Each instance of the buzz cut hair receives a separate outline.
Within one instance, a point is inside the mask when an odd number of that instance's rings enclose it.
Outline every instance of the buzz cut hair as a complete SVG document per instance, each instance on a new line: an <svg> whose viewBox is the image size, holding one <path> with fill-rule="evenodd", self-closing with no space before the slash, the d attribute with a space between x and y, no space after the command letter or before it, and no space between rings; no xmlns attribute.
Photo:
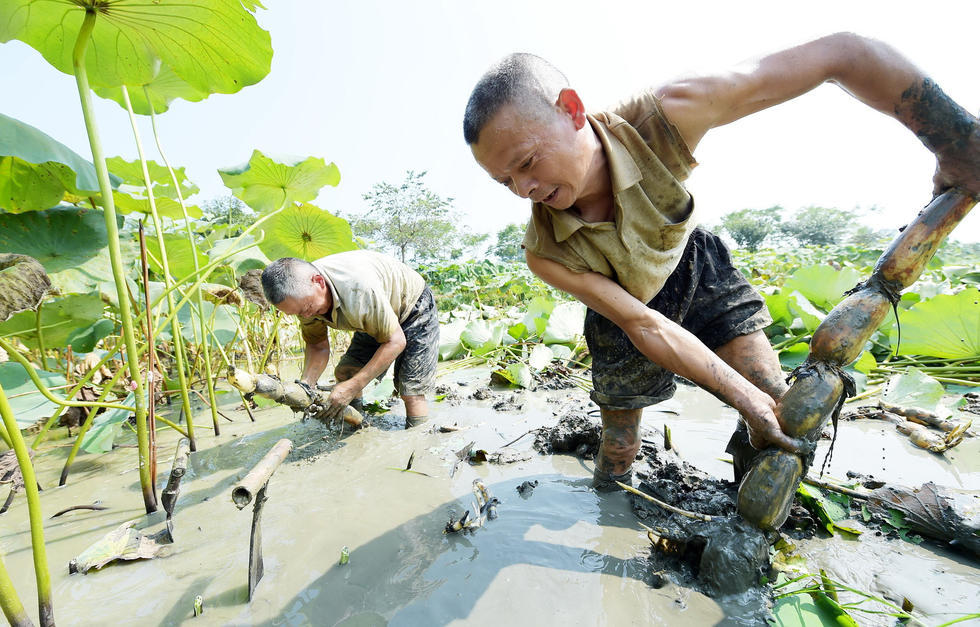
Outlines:
<svg viewBox="0 0 980 627"><path fill-rule="evenodd" d="M504 105L514 103L531 112L549 110L555 103L560 91L569 85L565 75L543 58L527 53L512 53L497 62L479 80L473 90L466 106L463 123L464 140L470 145L477 143L482 130Z"/></svg>
<svg viewBox="0 0 980 627"><path fill-rule="evenodd" d="M309 289L308 277L317 270L315 266L307 261L292 257L284 257L270 263L263 271L261 275L262 288L266 299L275 306L291 297L304 297Z"/></svg>

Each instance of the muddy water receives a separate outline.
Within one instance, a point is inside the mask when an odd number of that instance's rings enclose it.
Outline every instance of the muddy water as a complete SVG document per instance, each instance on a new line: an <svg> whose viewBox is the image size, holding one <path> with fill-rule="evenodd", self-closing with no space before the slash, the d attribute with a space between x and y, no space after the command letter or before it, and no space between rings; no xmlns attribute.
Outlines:
<svg viewBox="0 0 980 627"><path fill-rule="evenodd" d="M572 457L531 454L532 435L509 447L531 456L514 464L461 464L450 478L456 452L471 441L490 452L535 427L556 422L555 413L585 395L575 390L516 395L512 411L493 411L493 400L434 403L430 425L459 425L458 432L440 433L425 425L405 432L398 412L361 431L341 435L317 423L298 423L287 409L257 410L254 424L227 399L225 413L235 418L217 438L199 430L201 449L192 456L175 514L175 541L165 558L109 566L85 575L68 575L67 562L116 525L142 514L134 448L79 457L66 488L54 488L68 447L60 443L37 457L45 517L68 506L100 501L109 511L75 511L44 523L58 625L160 624L376 625L525 624L758 624L764 619L759 604L731 601L722 604L677 585L650 587L647 540L623 493L598 494L589 488L593 463ZM929 547L869 540L854 542L812 540L800 548L842 580L864 589L916 596L918 606L961 613L976 608L978 568ZM844 423L829 473L841 477L848 468L915 486L927 480L977 490L980 478L978 438L967 440L946 459L911 448L885 425ZM735 413L699 390L681 387L675 399L645 412L644 426L660 429L666 421L683 458L711 473L728 477L731 467L720 460ZM265 574L251 603L246 602L250 510L238 511L230 500L230 488L281 437L289 437L297 447L272 478L262 521ZM22 495L0 520L0 547L18 592L33 616L36 611L26 506ZM445 535L442 530L451 517L473 508L472 481L479 477L500 501L498 517L469 535ZM164 486L176 439L169 430L161 432L159 487ZM486 381L486 371L451 375L446 382L469 382L457 390L465 397ZM529 495L520 496L515 487L530 479L540 482ZM204 597L204 617L192 619L193 598ZM413 468L430 476L399 472L414 451ZM349 547L350 563L338 565L342 547ZM210 419L202 410L198 423Z"/></svg>

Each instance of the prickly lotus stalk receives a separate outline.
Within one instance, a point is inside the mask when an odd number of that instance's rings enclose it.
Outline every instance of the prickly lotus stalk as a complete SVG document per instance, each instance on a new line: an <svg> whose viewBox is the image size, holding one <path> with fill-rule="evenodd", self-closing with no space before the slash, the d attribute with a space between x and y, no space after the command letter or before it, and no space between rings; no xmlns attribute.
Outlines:
<svg viewBox="0 0 980 627"><path fill-rule="evenodd" d="M860 285L829 314L814 333L806 366L797 371L793 384L780 401L778 414L784 431L789 435L815 441L829 417L838 411L849 390L840 369L857 358L864 346L902 290L914 282L942 241L976 203L976 199L956 190L950 190L935 198L893 242L877 263L870 279ZM740 484L737 509L745 519L762 528L780 528L788 515L797 486L809 463L796 455L772 447L756 457Z"/></svg>

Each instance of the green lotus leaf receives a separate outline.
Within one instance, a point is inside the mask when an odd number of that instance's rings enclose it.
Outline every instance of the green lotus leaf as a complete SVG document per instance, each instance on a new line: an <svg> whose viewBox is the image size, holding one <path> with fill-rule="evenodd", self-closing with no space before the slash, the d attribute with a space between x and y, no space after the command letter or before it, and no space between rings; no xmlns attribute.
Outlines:
<svg viewBox="0 0 980 627"><path fill-rule="evenodd" d="M28 256L5 253L0 253L0 322L7 320L11 316L22 311L36 309L47 293L51 285L42 265L36 260Z"/></svg>
<svg viewBox="0 0 980 627"><path fill-rule="evenodd" d="M191 244L184 236L173 233L165 233L163 237L168 255L168 263L171 274L176 280L181 280L195 272L194 257ZM153 254L147 257L151 270L162 276L164 272L162 267L156 261L162 261L161 252L156 237L146 237L146 245L148 252ZM197 257L198 268L208 264L208 256L198 250Z"/></svg>
<svg viewBox="0 0 980 627"><path fill-rule="evenodd" d="M471 350L475 350L484 346L492 342L493 334L491 327L485 320L473 320L465 325L465 327L460 336L460 340L465 347Z"/></svg>
<svg viewBox="0 0 980 627"><path fill-rule="evenodd" d="M294 257L310 261L332 254L357 249L353 239L350 224L342 218L336 217L326 211L309 204L303 204L289 207L269 220L265 225L265 237L258 247L269 258Z"/></svg>
<svg viewBox="0 0 980 627"><path fill-rule="evenodd" d="M122 186L119 191L113 191L114 204L116 211L122 214L138 213L151 214L149 200L144 194L144 187L137 190L127 186ZM183 219L184 215L179 202L163 196L154 197L158 215L175 220ZM200 218L203 214L199 207L185 204L185 208L189 217L193 219Z"/></svg>
<svg viewBox="0 0 980 627"><path fill-rule="evenodd" d="M211 346L215 346L216 340L225 346L234 339L237 329L236 319L237 315L227 306L215 305L206 301L202 303L203 318L208 321L208 326L214 334L209 336L209 342ZM199 325L197 317L192 320L190 307L182 307L177 314L182 326L181 334L188 343L196 343L195 332L195 326Z"/></svg>
<svg viewBox="0 0 980 627"><path fill-rule="evenodd" d="M35 48L54 67L67 74L73 74L72 58L75 41L87 11L97 11L95 26L91 35L85 60L89 82L93 87L138 86L151 83L159 71L161 63L194 88L207 93L233 93L264 78L270 71L272 52L269 34L259 27L253 15L242 6L240 0L154 0L148 3L143 0L52 0L45 2L30 0L4 0L0 5L0 42L17 39Z"/></svg>
<svg viewBox="0 0 980 627"><path fill-rule="evenodd" d="M519 341L527 338L529 334L525 323L522 322L509 326L506 333L515 341Z"/></svg>
<svg viewBox="0 0 980 627"><path fill-rule="evenodd" d="M328 164L321 158L310 157L303 159L289 157L274 159L255 149L248 163L218 171L225 185L231 189L234 195L258 212L272 211L295 202L306 202L315 199L324 185L338 186L340 179L339 169L332 163Z"/></svg>
<svg viewBox="0 0 980 627"><path fill-rule="evenodd" d="M575 343L583 332L586 307L582 304L577 302L565 302L555 306L549 317L542 338L545 344L557 344Z"/></svg>
<svg viewBox="0 0 980 627"><path fill-rule="evenodd" d="M440 359L445 360L453 359L458 356L465 350L460 337L467 325L467 321L458 319L448 323L440 325L440 342L439 351Z"/></svg>
<svg viewBox="0 0 980 627"><path fill-rule="evenodd" d="M132 86L128 87L131 106L134 112L141 115L161 114L167 111L172 101L179 98L191 102L198 102L208 97L208 93L197 88L182 79L168 66L162 65L156 75L147 83L142 86ZM114 101L125 109L125 100L122 92L123 86L114 87L99 87L92 90L102 98Z"/></svg>
<svg viewBox="0 0 980 627"><path fill-rule="evenodd" d="M800 268L784 282L784 291L789 292L796 289L807 298L811 303L825 311L829 310L840 301L845 291L849 290L862 280L863 275L853 268L845 267L838 271L828 265L820 264Z"/></svg>
<svg viewBox="0 0 980 627"><path fill-rule="evenodd" d="M921 301L900 315L901 331L900 354L929 356L949 359L980 358L980 291L976 288L967 288L956 294L940 294L930 299ZM898 343L898 328L892 328L890 339L892 347Z"/></svg>
<svg viewBox="0 0 980 627"><path fill-rule="evenodd" d="M64 145L34 127L0 113L0 208L13 213L48 209L58 204L68 194L84 197L98 192L99 187L94 167L91 163ZM110 183L118 186L119 180L113 176Z"/></svg>
<svg viewBox="0 0 980 627"><path fill-rule="evenodd" d="M778 356L781 366L786 369L791 370L803 363L809 355L809 346L802 341L780 351Z"/></svg>
<svg viewBox="0 0 980 627"><path fill-rule="evenodd" d="M119 409L110 409L96 416L93 420L92 425L82 441L81 449L90 453L102 453L111 451L114 439L118 434L124 421L130 416L131 412ZM131 406L135 404L135 396L131 393L121 404Z"/></svg>
<svg viewBox="0 0 980 627"><path fill-rule="evenodd" d="M87 353L93 351L98 342L114 333L115 329L115 322L106 318L98 320L88 327L75 329L69 336L67 340L68 343L76 353Z"/></svg>
<svg viewBox="0 0 980 627"><path fill-rule="evenodd" d="M0 214L0 250L34 257L45 267L53 286L65 294L90 292L102 283L113 281L108 249L104 214L100 211L61 206L51 209L21 214ZM120 243L123 260L138 260L138 248L132 240L122 239ZM122 225L123 217L117 215L117 225Z"/></svg>
<svg viewBox="0 0 980 627"><path fill-rule="evenodd" d="M57 410L58 406L54 403L47 400L38 390L26 371L20 363L14 362L1 362L0 367L0 386L8 398L16 421L19 428L23 429L48 418ZM66 381L63 375L41 370L35 370L42 382L48 387L57 387L65 385Z"/></svg>
<svg viewBox="0 0 980 627"><path fill-rule="evenodd" d="M44 302L41 306L41 323L45 346L49 348L63 348L69 344L69 339L77 330L87 328L103 317L104 304L97 292L86 294L74 294ZM8 320L0 324L0 335L14 335L30 348L37 348L36 315L35 311L23 311L13 316Z"/></svg>
<svg viewBox="0 0 980 627"><path fill-rule="evenodd" d="M154 197L158 199L162 196L176 201L178 197L172 180L176 178L180 188L181 196L185 199L199 192L199 187L187 178L184 167L173 168L174 177L165 166L150 160L146 162ZM127 161L120 157L106 158L107 169L120 178L122 183L145 190L145 183L142 166L139 160Z"/></svg>
<svg viewBox="0 0 980 627"><path fill-rule="evenodd" d="M263 268L270 263L270 259L256 246L252 246L246 249L237 251L223 261L231 268L236 276L244 274L250 270ZM235 245L235 238L218 239L207 253L209 261L213 261L227 252L233 245L240 249L254 243L254 237L248 235Z"/></svg>
<svg viewBox="0 0 980 627"><path fill-rule="evenodd" d="M528 365L523 363L514 363L501 370L494 372L512 384L528 389L532 388L534 383L532 372Z"/></svg>
<svg viewBox="0 0 980 627"><path fill-rule="evenodd" d="M942 383L932 377L913 367L907 367L904 373L895 375L889 379L882 394L882 399L891 404L906 407L913 407L944 415L949 415L950 411L941 405L941 400L945 393Z"/></svg>
<svg viewBox="0 0 980 627"><path fill-rule="evenodd" d="M787 329L799 331L793 335L798 335L805 331L810 333L817 328L825 315L814 307L804 295L797 291L789 293L782 292L773 294L764 294L764 299L775 324L780 325ZM795 322L799 318L799 323Z"/></svg>

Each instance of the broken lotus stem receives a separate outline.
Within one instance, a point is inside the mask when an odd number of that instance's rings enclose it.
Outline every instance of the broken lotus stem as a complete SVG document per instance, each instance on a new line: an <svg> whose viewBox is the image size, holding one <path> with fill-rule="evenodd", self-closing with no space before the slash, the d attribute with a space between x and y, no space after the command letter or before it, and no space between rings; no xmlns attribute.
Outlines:
<svg viewBox="0 0 980 627"><path fill-rule="evenodd" d="M272 475L292 449L293 443L287 439L281 439L272 448L232 490L232 499L238 508L242 509L252 501L256 493L265 486Z"/></svg>
<svg viewBox="0 0 980 627"><path fill-rule="evenodd" d="M713 519L709 515L692 512L675 507L657 499L628 485L618 481L614 482L620 487L630 493L645 499L666 510L686 517L705 522L709 522Z"/></svg>

